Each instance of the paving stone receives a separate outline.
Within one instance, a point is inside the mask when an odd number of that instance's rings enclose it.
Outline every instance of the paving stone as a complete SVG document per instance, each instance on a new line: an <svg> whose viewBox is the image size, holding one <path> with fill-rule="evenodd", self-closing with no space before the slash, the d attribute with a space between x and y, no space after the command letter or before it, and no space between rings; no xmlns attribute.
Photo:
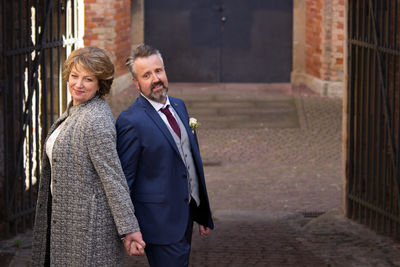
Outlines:
<svg viewBox="0 0 400 267"><path fill-rule="evenodd" d="M343 212L340 208L342 195L342 140L342 99L322 97L302 87L293 88L288 84L247 84L171 83L169 94L182 98L186 101L190 115L198 117L201 124L197 132L205 170L207 185L215 222L215 230L207 237L200 237L195 226L190 266L323 266L400 266L400 245L388 237L379 235L366 227L344 217ZM115 117L132 103L138 94L133 88L108 99ZM0 254L11 250L13 264L26 264L26 257L30 251L29 247L10 250L11 242L0 242ZM128 257L125 266L148 266L146 257ZM232 107L240 106L244 114L252 113L254 117L237 116ZM24 237L28 239L32 232L27 232Z"/></svg>

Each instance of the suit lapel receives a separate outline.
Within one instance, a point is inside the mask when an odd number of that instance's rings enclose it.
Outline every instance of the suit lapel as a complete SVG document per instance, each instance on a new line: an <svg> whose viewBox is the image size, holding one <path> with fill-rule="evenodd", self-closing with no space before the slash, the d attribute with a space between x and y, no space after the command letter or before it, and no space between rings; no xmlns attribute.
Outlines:
<svg viewBox="0 0 400 267"><path fill-rule="evenodd" d="M198 165L201 164L200 152L199 151L197 141L196 141L188 122L188 116L186 112L183 107L176 102L174 98L170 97L169 96L170 102L176 112L180 118L186 130L189 139L193 157L194 157L195 161Z"/></svg>
<svg viewBox="0 0 400 267"><path fill-rule="evenodd" d="M203 166L197 141L196 140L194 134L193 134L188 122L189 120L188 115L185 108L176 101L173 97L169 97L170 102L176 112L180 118L186 130L189 140L192 152L192 155L195 163L197 167L199 178L200 183L202 184L203 188L205 188L204 174L203 170ZM177 150L178 154L180 153Z"/></svg>
<svg viewBox="0 0 400 267"><path fill-rule="evenodd" d="M154 108L144 97L140 95L139 99L141 103L144 108L145 112L156 125L160 130L170 144L173 148L178 154L179 156L179 151L173 138L168 128L163 121L158 113Z"/></svg>
<svg viewBox="0 0 400 267"><path fill-rule="evenodd" d="M192 145L194 140L193 138L193 134L188 123L188 120L186 112L184 110L180 104L175 101L175 99L169 96L170 102L182 122L184 126L188 136L190 140L190 142Z"/></svg>

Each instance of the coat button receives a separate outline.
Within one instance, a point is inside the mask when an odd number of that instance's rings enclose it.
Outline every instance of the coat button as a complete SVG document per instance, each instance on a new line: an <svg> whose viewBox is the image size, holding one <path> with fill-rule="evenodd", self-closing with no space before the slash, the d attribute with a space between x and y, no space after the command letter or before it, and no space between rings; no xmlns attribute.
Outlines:
<svg viewBox="0 0 400 267"><path fill-rule="evenodd" d="M54 158L53 161L56 162L57 162L57 158Z"/></svg>
<svg viewBox="0 0 400 267"><path fill-rule="evenodd" d="M184 179L188 178L187 177L187 174L183 174L182 177Z"/></svg>
<svg viewBox="0 0 400 267"><path fill-rule="evenodd" d="M187 203L190 201L188 200L190 199L186 198L183 200Z"/></svg>

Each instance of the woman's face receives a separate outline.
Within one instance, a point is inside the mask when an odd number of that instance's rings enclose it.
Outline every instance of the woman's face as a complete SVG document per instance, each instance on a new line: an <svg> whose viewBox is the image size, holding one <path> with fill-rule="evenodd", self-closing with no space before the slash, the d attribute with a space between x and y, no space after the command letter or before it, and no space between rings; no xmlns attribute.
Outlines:
<svg viewBox="0 0 400 267"><path fill-rule="evenodd" d="M90 72L85 69L84 67L78 64L73 67L68 80L68 88L73 100L73 105L79 105L89 100L94 97L96 93L99 89L98 78Z"/></svg>

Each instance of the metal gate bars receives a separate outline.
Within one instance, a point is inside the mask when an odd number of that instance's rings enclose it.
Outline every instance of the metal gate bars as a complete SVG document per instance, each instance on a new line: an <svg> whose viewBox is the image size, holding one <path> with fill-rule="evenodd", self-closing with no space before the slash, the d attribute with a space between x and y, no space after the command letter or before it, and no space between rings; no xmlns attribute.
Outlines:
<svg viewBox="0 0 400 267"><path fill-rule="evenodd" d="M40 170L41 147L49 127L60 114L67 103L67 94L61 78L62 65L67 55L77 43L77 0L22 0L14 1L2 0L1 5L2 14L1 27L1 48L2 62L0 72L1 89L0 93L1 120L0 135L3 147L0 159L0 186L2 198L0 202L0 227L1 232L10 234L25 230L26 226L30 226L33 220Z"/></svg>
<svg viewBox="0 0 400 267"><path fill-rule="evenodd" d="M346 168L347 182L346 194L347 214L350 218L368 226L380 233L398 237L400 233L400 217L399 206L400 174L399 170L400 162L400 89L400 21L398 0L349 0L348 19L348 125L348 144Z"/></svg>

